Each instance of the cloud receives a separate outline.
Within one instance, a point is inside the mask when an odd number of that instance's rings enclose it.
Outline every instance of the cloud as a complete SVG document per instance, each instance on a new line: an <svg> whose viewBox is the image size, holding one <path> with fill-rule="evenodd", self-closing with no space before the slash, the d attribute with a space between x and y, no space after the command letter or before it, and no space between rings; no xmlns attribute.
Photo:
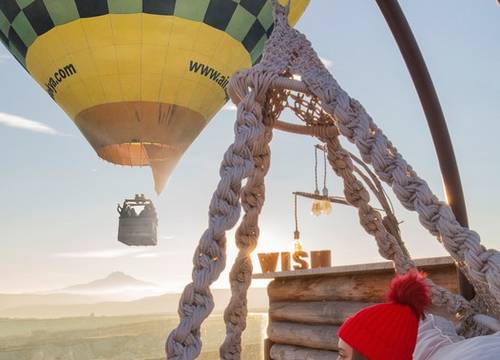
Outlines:
<svg viewBox="0 0 500 360"><path fill-rule="evenodd" d="M182 257L189 256L191 255L191 251L182 251L178 250L180 251L168 251L150 252L146 252L140 253L135 255L134 258L140 258L138 259L145 258L157 258L169 256L172 257L177 257L181 256Z"/></svg>
<svg viewBox="0 0 500 360"><path fill-rule="evenodd" d="M160 257L160 254L158 253L141 253L136 255L135 254L135 258L156 258Z"/></svg>
<svg viewBox="0 0 500 360"><path fill-rule="evenodd" d="M82 251L76 252L58 253L54 254L54 257L61 258L84 259L101 259L116 258L123 257L139 253L144 253L145 251L144 249L136 248L125 248L121 249L108 249L92 251Z"/></svg>
<svg viewBox="0 0 500 360"><path fill-rule="evenodd" d="M157 258L167 256L187 256L192 252L188 251L174 250L176 251L146 251L135 255L134 258Z"/></svg>
<svg viewBox="0 0 500 360"><path fill-rule="evenodd" d="M20 129L29 131L51 135L65 135L60 133L54 129L42 123L24 118L19 116L0 112L0 124L8 127Z"/></svg>
<svg viewBox="0 0 500 360"><path fill-rule="evenodd" d="M320 58L320 59L323 64L326 68L331 69L331 68L333 65L333 61L329 59L321 57Z"/></svg>

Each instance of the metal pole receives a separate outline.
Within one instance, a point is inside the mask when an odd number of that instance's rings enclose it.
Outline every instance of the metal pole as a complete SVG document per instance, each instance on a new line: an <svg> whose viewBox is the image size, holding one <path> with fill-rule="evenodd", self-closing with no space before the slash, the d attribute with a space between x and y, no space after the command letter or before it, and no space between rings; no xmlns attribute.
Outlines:
<svg viewBox="0 0 500 360"><path fill-rule="evenodd" d="M435 147L444 184L444 188L448 202L452 209L458 222L463 226L468 227L468 222L465 202L458 168L451 140L445 119L436 91L424 60L412 31L397 0L376 0L379 7L397 43L413 81L425 114ZM462 272L458 270L458 276L460 292L468 301L474 297L475 291Z"/></svg>

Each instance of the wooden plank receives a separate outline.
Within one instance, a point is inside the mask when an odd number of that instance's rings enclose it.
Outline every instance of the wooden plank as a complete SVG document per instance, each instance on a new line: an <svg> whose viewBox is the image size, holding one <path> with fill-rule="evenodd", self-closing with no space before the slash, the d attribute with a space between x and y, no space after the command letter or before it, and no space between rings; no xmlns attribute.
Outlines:
<svg viewBox="0 0 500 360"><path fill-rule="evenodd" d="M375 303L341 301L321 301L319 302L274 302L270 303L269 314L270 319L276 321L284 321L296 323L337 325L340 325L349 317L353 315L358 311L368 306L374 305ZM455 315L449 313L446 308L441 307L431 306L427 312L444 317L452 321L456 321Z"/></svg>
<svg viewBox="0 0 500 360"><path fill-rule="evenodd" d="M395 274L391 271L383 272L370 272L354 274L336 275L308 277L300 277L276 279L271 282L268 287L268 291L270 302L293 301L333 301L337 300L367 302L383 302L391 280ZM449 289L457 294L458 290L456 270L454 266L449 266L444 268L423 268L429 275L435 283Z"/></svg>
<svg viewBox="0 0 500 360"><path fill-rule="evenodd" d="M320 324L341 325L344 321L362 308L372 305L372 303L360 302L330 301L322 302L271 302L269 310L269 316L271 320L280 321L285 321L299 323Z"/></svg>
<svg viewBox="0 0 500 360"><path fill-rule="evenodd" d="M288 322L271 321L267 327L268 337L272 342L282 344L300 346L323 350L337 350L338 336L337 338L338 326L326 325L316 325L300 324Z"/></svg>
<svg viewBox="0 0 500 360"><path fill-rule="evenodd" d="M292 271L272 272L261 274L254 274L253 279L268 279L283 278L307 276L330 275L338 275L358 273L393 271L393 266L392 262L378 262L374 263L338 266L323 268L318 268ZM454 262L452 258L447 256L448 257L439 257L418 259L414 260L418 268L432 268L448 267L452 264L454 268Z"/></svg>
<svg viewBox="0 0 500 360"><path fill-rule="evenodd" d="M271 359L276 360L336 360L339 353L332 351L318 350L295 346L278 344L274 344L271 348Z"/></svg>
<svg viewBox="0 0 500 360"><path fill-rule="evenodd" d="M270 339L266 338L264 341L264 360L271 360L271 349L274 344L273 343Z"/></svg>

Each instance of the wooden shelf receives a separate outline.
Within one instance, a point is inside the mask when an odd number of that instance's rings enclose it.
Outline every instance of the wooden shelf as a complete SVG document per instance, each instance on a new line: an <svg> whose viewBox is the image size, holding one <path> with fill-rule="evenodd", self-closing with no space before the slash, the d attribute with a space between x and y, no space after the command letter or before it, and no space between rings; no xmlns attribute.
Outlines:
<svg viewBox="0 0 500 360"><path fill-rule="evenodd" d="M384 262L338 266L323 268L317 268L304 270L300 270L280 272L258 273L253 275L253 279L272 279L298 277L329 275L344 275L349 274L372 273L392 271L393 267L392 262ZM449 266L455 263L451 257L436 257L432 258L415 259L416 267L436 268Z"/></svg>

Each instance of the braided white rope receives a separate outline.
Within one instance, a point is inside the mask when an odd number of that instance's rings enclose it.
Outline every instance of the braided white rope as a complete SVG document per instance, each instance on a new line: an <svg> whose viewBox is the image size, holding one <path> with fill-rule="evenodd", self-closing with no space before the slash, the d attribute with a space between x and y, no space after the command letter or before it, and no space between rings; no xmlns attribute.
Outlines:
<svg viewBox="0 0 500 360"><path fill-rule="evenodd" d="M262 118L262 108L255 97L263 97L261 92L252 91L248 93L238 107L238 114L235 126L235 140L226 152L220 168L220 180L209 207L209 226L202 236L193 258L193 269L192 278L193 282L187 285L180 299L179 308L180 323L170 334L166 343L167 359L188 360L196 358L201 352L200 327L204 319L210 314L214 307L213 298L209 287L219 276L225 267L226 255L226 231L234 227L240 216L240 206L239 202L242 181L246 178L253 176L255 172L254 157L253 152L254 144L258 143L265 133ZM258 83L256 88L262 89L265 84Z"/></svg>
<svg viewBox="0 0 500 360"><path fill-rule="evenodd" d="M253 147L253 161L255 169L252 176L248 178L247 182L241 193L241 201L245 214L241 223L236 232L236 242L239 252L230 273L230 280L232 296L224 314L224 318L226 325L226 337L220 349L220 359L239 360L241 355L241 339L242 333L246 327L247 307L247 291L251 283L253 267L250 255L256 248L259 235L258 219L265 200L265 190L264 179L270 167L270 149L269 144L271 140L274 120L270 112L266 112L263 116L263 122L265 126L264 135L257 140ZM277 75L270 73L251 73L242 72L233 77L230 88L239 93L248 93L247 79L251 79L252 87L256 89L256 97L246 95L246 100L238 104L242 111L263 113L263 106L266 102L265 95L269 86Z"/></svg>

